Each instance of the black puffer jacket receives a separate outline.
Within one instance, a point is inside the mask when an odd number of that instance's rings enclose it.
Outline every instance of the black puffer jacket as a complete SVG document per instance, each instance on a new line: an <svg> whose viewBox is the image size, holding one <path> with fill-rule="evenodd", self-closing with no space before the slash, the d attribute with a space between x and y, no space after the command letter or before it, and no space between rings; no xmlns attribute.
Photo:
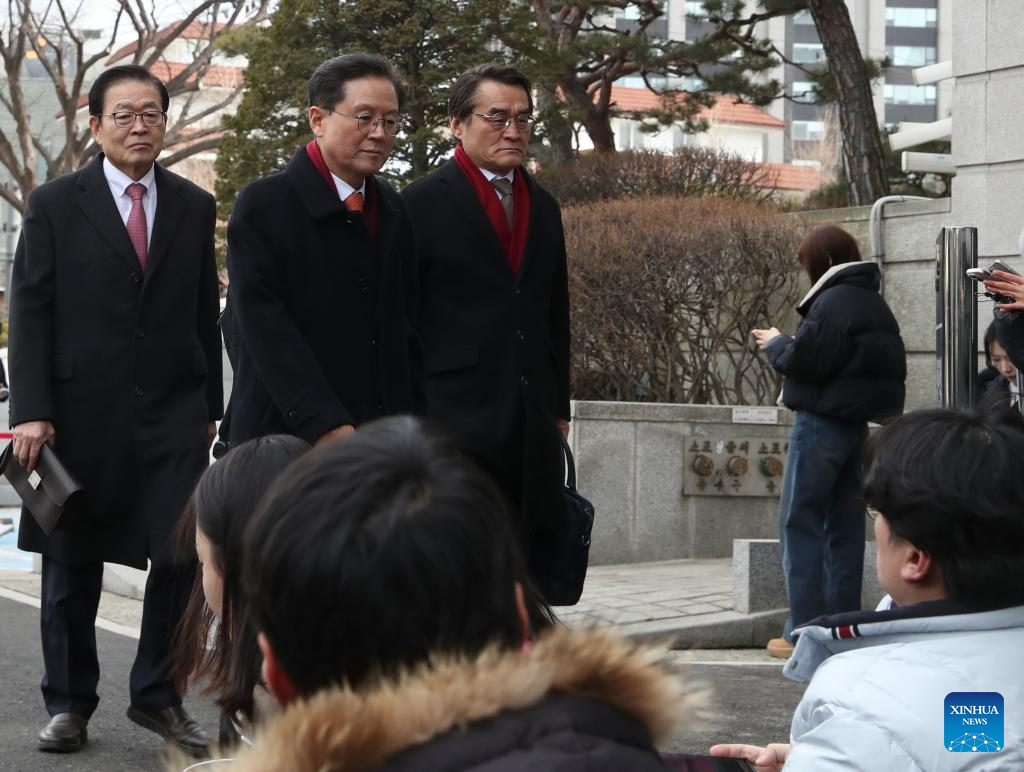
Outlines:
<svg viewBox="0 0 1024 772"><path fill-rule="evenodd" d="M764 350L772 365L784 376L783 402L789 408L845 419L879 421L902 413L905 397L906 355L898 324L880 293L880 272L876 263L856 262L832 266L814 286L797 308L804 320L795 336L778 335Z"/></svg>

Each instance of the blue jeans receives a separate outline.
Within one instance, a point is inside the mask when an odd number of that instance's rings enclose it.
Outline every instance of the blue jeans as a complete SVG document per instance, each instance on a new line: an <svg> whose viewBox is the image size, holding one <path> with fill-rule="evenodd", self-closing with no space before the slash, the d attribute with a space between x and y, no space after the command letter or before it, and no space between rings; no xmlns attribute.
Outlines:
<svg viewBox="0 0 1024 772"><path fill-rule="evenodd" d="M862 499L861 457L867 434L866 423L834 418L798 410L791 434L780 502L780 540L790 613L784 628L784 636L791 640L793 628L823 615L859 610L865 545L865 510Z"/></svg>

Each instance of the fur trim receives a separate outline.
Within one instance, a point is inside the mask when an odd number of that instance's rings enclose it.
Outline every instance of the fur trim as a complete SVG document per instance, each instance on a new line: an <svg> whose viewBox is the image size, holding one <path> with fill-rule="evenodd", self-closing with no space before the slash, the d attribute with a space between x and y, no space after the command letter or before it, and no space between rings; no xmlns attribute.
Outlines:
<svg viewBox="0 0 1024 772"><path fill-rule="evenodd" d="M685 719L692 719L703 711L706 695L693 689L686 690L664 659L664 651L631 641L612 630L575 631L557 627L541 637L530 652L489 649L473 660L443 659L359 693L342 688L327 690L293 705L257 735L254 747L241 751L232 769L248 772L267 772L286 769L298 772L359 772L376 768L399 751L506 710L524 708L537 703L550 692L562 692L603 701L644 724L656 743L667 740Z"/></svg>

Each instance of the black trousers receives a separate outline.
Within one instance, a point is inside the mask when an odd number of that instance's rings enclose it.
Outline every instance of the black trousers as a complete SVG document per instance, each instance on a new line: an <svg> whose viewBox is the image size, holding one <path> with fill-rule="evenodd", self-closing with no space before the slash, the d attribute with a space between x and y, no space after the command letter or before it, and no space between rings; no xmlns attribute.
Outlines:
<svg viewBox="0 0 1024 772"><path fill-rule="evenodd" d="M51 716L64 712L75 712L90 717L99 702L97 688L100 673L96 645L95 622L101 590L103 563L69 564L56 561L44 555L42 559L41 632L45 671L41 686L47 710ZM183 614L191 589L196 568L194 564L151 567L146 584L141 631L136 657L130 673L130 698L132 706L152 710L181 705L181 698L174 687L170 677L176 628Z"/></svg>

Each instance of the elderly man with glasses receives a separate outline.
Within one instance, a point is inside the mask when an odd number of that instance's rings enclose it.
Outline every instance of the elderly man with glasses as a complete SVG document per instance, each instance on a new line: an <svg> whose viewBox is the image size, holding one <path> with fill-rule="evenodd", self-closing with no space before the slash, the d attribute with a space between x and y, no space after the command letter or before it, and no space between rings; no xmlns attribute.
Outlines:
<svg viewBox="0 0 1024 772"><path fill-rule="evenodd" d="M450 128L458 143L453 160L402 192L418 239L420 299L417 330L422 347L427 412L460 436L508 496L517 515L514 526L525 547L536 580L550 603L562 602L549 581L559 568L546 561L543 549L562 512L562 454L560 436L569 433L569 316L565 246L559 204L522 168L534 119L530 81L513 67L486 63L459 75L451 89L448 108Z"/></svg>
<svg viewBox="0 0 1024 772"><path fill-rule="evenodd" d="M95 78L88 99L90 132L103 152L84 168L40 186L30 195L13 267L10 328L11 410L15 456L26 469L34 467L46 442L86 491L72 500L49 534L26 511L21 518L18 547L42 554L41 626L44 672L41 687L50 720L37 737L40 751L71 753L86 745L89 723L99 703L99 667L95 623L106 561L148 570L138 651L130 673L128 717L186 752L205 753L209 737L184 709L170 674L171 644L192 585L196 562L178 556L173 534L181 512L208 459L208 448L222 410L221 350L217 322L219 299L214 243L215 203L211 195L156 163L164 143L169 98L165 85L142 66L113 66Z"/></svg>
<svg viewBox="0 0 1024 772"><path fill-rule="evenodd" d="M240 194L228 225L229 311L240 338L230 408L230 445L271 433L289 433L316 445L334 439L379 416L413 411L421 401L412 320L416 296L412 230L401 199L377 173L386 162L400 129L401 84L388 61L378 56L354 52L331 59L318 66L310 80L308 118L314 139L299 149L285 169L248 185Z"/></svg>

